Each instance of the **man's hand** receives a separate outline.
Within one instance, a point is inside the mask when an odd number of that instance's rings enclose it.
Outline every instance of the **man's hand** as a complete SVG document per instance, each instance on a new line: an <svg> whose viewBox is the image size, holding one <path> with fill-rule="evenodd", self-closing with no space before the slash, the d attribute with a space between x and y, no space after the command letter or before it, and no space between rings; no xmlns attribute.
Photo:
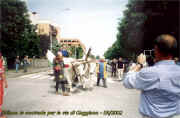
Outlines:
<svg viewBox="0 0 180 118"><path fill-rule="evenodd" d="M135 65L133 68L132 67L130 71L135 72L136 72L140 71L141 67L140 64Z"/></svg>
<svg viewBox="0 0 180 118"><path fill-rule="evenodd" d="M141 64L145 64L146 60L146 56L141 53L137 58L137 62Z"/></svg>

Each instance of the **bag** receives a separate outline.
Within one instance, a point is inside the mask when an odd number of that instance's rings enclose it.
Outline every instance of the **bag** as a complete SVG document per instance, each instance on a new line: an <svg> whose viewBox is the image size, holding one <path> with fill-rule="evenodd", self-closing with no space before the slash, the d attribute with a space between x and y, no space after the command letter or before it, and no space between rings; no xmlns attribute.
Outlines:
<svg viewBox="0 0 180 118"><path fill-rule="evenodd" d="M61 83L68 84L68 83L65 77L63 76L65 75L60 74L59 76L59 80Z"/></svg>
<svg viewBox="0 0 180 118"><path fill-rule="evenodd" d="M60 81L61 80L65 77L61 74L59 76Z"/></svg>

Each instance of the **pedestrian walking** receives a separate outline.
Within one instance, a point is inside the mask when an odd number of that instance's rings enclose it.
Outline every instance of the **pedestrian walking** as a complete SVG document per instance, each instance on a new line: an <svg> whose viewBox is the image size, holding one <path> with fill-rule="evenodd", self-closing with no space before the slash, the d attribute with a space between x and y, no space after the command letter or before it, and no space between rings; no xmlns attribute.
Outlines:
<svg viewBox="0 0 180 118"><path fill-rule="evenodd" d="M112 77L116 77L117 67L116 59L114 58L111 63L112 71L111 77L112 75Z"/></svg>
<svg viewBox="0 0 180 118"><path fill-rule="evenodd" d="M65 64L64 66L63 56L61 52L58 52L58 53L55 59L54 60L53 64L54 70L55 79L56 83L56 94L58 94L59 84L61 85L62 93L63 96L69 96L69 95L66 90L65 84L68 84L66 78L65 80L64 71Z"/></svg>
<svg viewBox="0 0 180 118"><path fill-rule="evenodd" d="M28 56L25 56L23 61L24 71L25 72L27 72L27 69L30 62L29 61Z"/></svg>
<svg viewBox="0 0 180 118"><path fill-rule="evenodd" d="M19 56L17 56L15 61L16 73L18 72L20 64L20 61Z"/></svg>
<svg viewBox="0 0 180 118"><path fill-rule="evenodd" d="M3 102L4 90L4 85L6 89L8 86L5 76L5 72L4 69L2 55L0 51L0 118L6 118L2 113L2 106Z"/></svg>
<svg viewBox="0 0 180 118"><path fill-rule="evenodd" d="M117 66L118 70L117 68L118 72L118 77L121 81L123 77L123 74L125 66L123 62L123 59L120 57L117 63Z"/></svg>
<svg viewBox="0 0 180 118"><path fill-rule="evenodd" d="M159 36L155 39L155 46L154 44L155 52L155 57L156 63L152 66L144 68L143 69L143 65L145 62L145 57L142 55L138 56L137 61L138 63L134 69L135 72L131 72L127 74L123 82L124 86L127 88L131 89L135 88L136 89L141 90L141 92L140 105L139 110L143 118L176 118L176 115L180 115L180 79L179 81L180 75L180 66L179 66L174 62L173 57L173 53L177 47L177 43L176 39L172 36L168 34L164 34Z"/></svg>
<svg viewBox="0 0 180 118"><path fill-rule="evenodd" d="M102 58L101 58L97 65L97 71L96 69L97 73L97 86L99 86L100 80L101 78L103 81L103 85L106 89L107 87L106 81L107 77L107 65L106 61Z"/></svg>

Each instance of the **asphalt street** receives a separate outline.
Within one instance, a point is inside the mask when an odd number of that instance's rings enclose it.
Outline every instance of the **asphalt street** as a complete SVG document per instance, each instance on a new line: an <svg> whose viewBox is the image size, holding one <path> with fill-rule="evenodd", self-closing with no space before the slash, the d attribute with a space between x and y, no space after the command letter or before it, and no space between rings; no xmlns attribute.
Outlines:
<svg viewBox="0 0 180 118"><path fill-rule="evenodd" d="M5 91L4 101L3 108L5 114L7 114L8 118L142 118L138 111L139 97L140 92L136 90L131 90L124 88L121 81L111 78L107 78L107 82L108 88L103 88L102 86L98 87L96 85L96 78L93 79L94 83L94 88L91 90L84 90L80 88L76 88L74 92L69 96L56 95L54 85L55 87L55 83L53 80L54 77L50 75L53 72L49 71L40 72L32 74L24 75L14 78L7 78L9 86ZM102 85L102 80L100 84Z"/></svg>

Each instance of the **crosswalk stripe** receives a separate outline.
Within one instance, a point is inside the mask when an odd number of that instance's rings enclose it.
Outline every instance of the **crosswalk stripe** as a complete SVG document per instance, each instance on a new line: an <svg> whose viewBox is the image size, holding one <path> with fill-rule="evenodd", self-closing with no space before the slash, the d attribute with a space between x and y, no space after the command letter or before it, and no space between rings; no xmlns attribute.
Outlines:
<svg viewBox="0 0 180 118"><path fill-rule="evenodd" d="M18 77L14 78L17 79L29 80L33 80L34 78L34 80L39 79L48 79L48 78L52 79L54 77L52 77L46 74L49 74L46 72L40 72L42 73L37 73L25 75Z"/></svg>
<svg viewBox="0 0 180 118"><path fill-rule="evenodd" d="M37 74L27 74L29 75L24 75L17 78L26 78Z"/></svg>
<svg viewBox="0 0 180 118"><path fill-rule="evenodd" d="M49 79L51 80L55 78L54 77L48 76L43 76L45 77L38 78L38 80Z"/></svg>
<svg viewBox="0 0 180 118"><path fill-rule="evenodd" d="M107 82L112 83L114 83L114 81L110 79L107 79Z"/></svg>
<svg viewBox="0 0 180 118"><path fill-rule="evenodd" d="M36 76L32 76L28 78L34 79L38 78L44 75L34 75Z"/></svg>
<svg viewBox="0 0 180 118"><path fill-rule="evenodd" d="M15 78L17 79L30 80L41 80L46 79L53 80L54 78L54 76L52 76L48 75L49 71L47 72L35 73L33 74L25 75ZM112 78L107 78L107 83L115 83L115 80L114 82ZM95 83L97 81L97 77L95 76L94 75L92 79Z"/></svg>

